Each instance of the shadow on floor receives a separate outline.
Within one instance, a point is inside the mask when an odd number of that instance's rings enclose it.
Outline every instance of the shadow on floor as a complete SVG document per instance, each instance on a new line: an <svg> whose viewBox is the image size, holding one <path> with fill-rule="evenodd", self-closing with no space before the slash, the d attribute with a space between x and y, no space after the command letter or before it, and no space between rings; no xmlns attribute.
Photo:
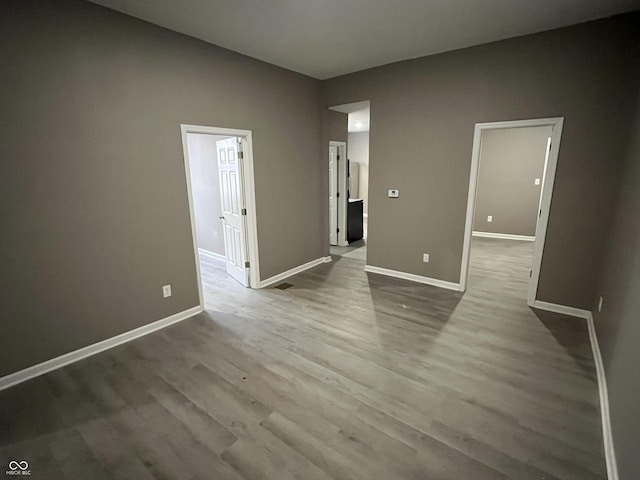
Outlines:
<svg viewBox="0 0 640 480"><path fill-rule="evenodd" d="M597 376L593 354L591 349L587 323L586 320L530 307L530 309L565 352L573 358L576 364L586 376L597 383Z"/></svg>

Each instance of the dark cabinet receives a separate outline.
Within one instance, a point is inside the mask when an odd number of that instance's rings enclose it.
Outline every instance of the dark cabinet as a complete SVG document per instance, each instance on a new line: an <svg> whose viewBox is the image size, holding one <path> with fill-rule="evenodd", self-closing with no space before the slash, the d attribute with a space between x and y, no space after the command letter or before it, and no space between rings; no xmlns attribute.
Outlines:
<svg viewBox="0 0 640 480"><path fill-rule="evenodd" d="M350 199L348 203L347 222L347 242L350 243L357 241L363 238L363 199Z"/></svg>

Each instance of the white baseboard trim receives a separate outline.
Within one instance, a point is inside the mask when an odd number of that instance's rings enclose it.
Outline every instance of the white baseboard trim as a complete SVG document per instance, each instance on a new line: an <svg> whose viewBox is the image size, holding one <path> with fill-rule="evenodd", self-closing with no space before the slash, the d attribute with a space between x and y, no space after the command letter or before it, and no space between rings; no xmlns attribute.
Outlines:
<svg viewBox="0 0 640 480"><path fill-rule="evenodd" d="M508 234L487 232L473 231L471 236L480 237L500 239L516 240L527 241L535 241L536 236L529 236Z"/></svg>
<svg viewBox="0 0 640 480"><path fill-rule="evenodd" d="M191 317L202 312L203 306L196 306L165 318L93 344L54 358L0 378L0 391L75 362L156 331Z"/></svg>
<svg viewBox="0 0 640 480"><path fill-rule="evenodd" d="M384 268L370 265L366 265L364 270L367 272L379 274L393 277L407 280L451 290L460 291L460 284L418 275Z"/></svg>
<svg viewBox="0 0 640 480"><path fill-rule="evenodd" d="M226 257L225 256L205 249L199 248L198 247L198 251L201 255L217 260L226 261Z"/></svg>
<svg viewBox="0 0 640 480"><path fill-rule="evenodd" d="M259 288L263 288L271 285L292 276L307 270L321 264L331 262L333 257L329 256L326 256L311 261L293 268L264 280L260 282Z"/></svg>
<svg viewBox="0 0 640 480"><path fill-rule="evenodd" d="M533 306L535 308L552 312L571 316L581 318L587 320L591 314L589 311L572 307L536 300L535 299Z"/></svg>
<svg viewBox="0 0 640 480"><path fill-rule="evenodd" d="M607 476L608 480L619 480L610 417L607 382L602 358L596 333L593 316L592 312L576 308L535 300L533 307L553 312L581 318L587 321L589 336L597 374L604 445L604 449L607 471Z"/></svg>
<svg viewBox="0 0 640 480"><path fill-rule="evenodd" d="M590 340L596 368L599 391L600 406L604 444L604 450L606 462L608 480L619 480L617 465L612 433L609 405L607 384L603 362L596 333L593 316L590 311L587 320Z"/></svg>

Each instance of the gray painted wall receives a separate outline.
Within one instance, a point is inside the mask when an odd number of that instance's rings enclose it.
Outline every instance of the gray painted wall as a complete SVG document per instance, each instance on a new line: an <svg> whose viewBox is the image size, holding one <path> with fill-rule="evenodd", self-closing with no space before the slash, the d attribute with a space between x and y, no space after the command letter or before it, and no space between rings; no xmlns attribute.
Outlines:
<svg viewBox="0 0 640 480"><path fill-rule="evenodd" d="M223 225L219 218L222 214L220 192L220 186L218 166L218 158L216 142L230 137L201 134L195 134L189 133L187 137L191 183L191 187L196 228L196 233L198 248L224 256L225 252Z"/></svg>
<svg viewBox="0 0 640 480"><path fill-rule="evenodd" d="M535 236L548 138L552 132L552 127L527 127L489 130L485 130L482 135L474 224L474 231L529 236ZM540 184L535 186L535 179L539 179ZM492 222L488 222L488 216L492 216Z"/></svg>
<svg viewBox="0 0 640 480"><path fill-rule="evenodd" d="M629 133L633 107L628 100L638 81L631 70L638 57L640 17L637 13L380 67L323 82L324 105L344 104L363 99L371 100L368 264L454 282L459 282L474 127L474 123L565 116L565 121L538 293L539 300L582 308L590 308L606 234L606 221L612 212L617 177ZM400 188L399 199L386 198L387 188ZM422 252L431 253L431 263L422 263Z"/></svg>
<svg viewBox="0 0 640 480"><path fill-rule="evenodd" d="M351 162L358 163L358 191L356 195L352 194L352 198L359 198L363 199L363 209L364 213L368 213L368 184L369 162L369 132L353 132L348 134L348 157Z"/></svg>
<svg viewBox="0 0 640 480"><path fill-rule="evenodd" d="M348 142L348 114L326 109L324 112L325 120L327 127L327 141L333 141Z"/></svg>
<svg viewBox="0 0 640 480"><path fill-rule="evenodd" d="M593 306L595 324L607 378L613 436L620 476L621 480L634 480L640 471L640 459L637 449L640 436L640 417L637 412L640 405L640 308L640 101L639 97L633 139L622 178L619 200L612 227L600 283ZM602 313L596 312L600 294L604 299Z"/></svg>
<svg viewBox="0 0 640 480"><path fill-rule="evenodd" d="M181 123L253 130L253 135L261 277L266 278L325 255L328 241L321 216L308 213L327 210L327 187L319 181L327 165L320 157L319 81L221 49L86 2L71 0L8 0L0 3L0 146L0 217L3 223L0 237L1 293L0 376L161 319L197 305L198 294L180 130ZM160 289L165 284L173 285L173 296L163 300ZM282 232L295 232L295 241L282 241Z"/></svg>

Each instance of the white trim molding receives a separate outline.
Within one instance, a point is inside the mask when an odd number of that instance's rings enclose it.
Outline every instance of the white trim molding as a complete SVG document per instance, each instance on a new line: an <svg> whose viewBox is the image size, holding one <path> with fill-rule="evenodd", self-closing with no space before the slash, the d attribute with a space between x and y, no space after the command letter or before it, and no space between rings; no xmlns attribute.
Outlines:
<svg viewBox="0 0 640 480"><path fill-rule="evenodd" d="M273 284L281 281L287 278L312 268L321 264L331 262L333 257L329 256L326 256L311 261L293 268L281 273L261 281L259 288L263 288L269 286Z"/></svg>
<svg viewBox="0 0 640 480"><path fill-rule="evenodd" d="M216 260L225 261L227 260L225 256L202 248L198 248L198 253L203 256L211 258Z"/></svg>
<svg viewBox="0 0 640 480"><path fill-rule="evenodd" d="M536 237L534 236L529 236L509 234L488 232L473 231L471 236L478 237L490 238L499 239L513 240L526 241L535 241Z"/></svg>
<svg viewBox="0 0 640 480"><path fill-rule="evenodd" d="M597 338L593 316L590 311L587 320L590 340L595 363L599 390L600 406L604 445L604 450L606 462L608 480L617 480L619 479L611 425L607 383L602 357Z"/></svg>
<svg viewBox="0 0 640 480"><path fill-rule="evenodd" d="M429 277L393 270L370 265L365 265L364 272L368 272L407 280L451 290L460 291L460 284L441 280Z"/></svg>
<svg viewBox="0 0 640 480"><path fill-rule="evenodd" d="M244 204L247 210L245 218L245 231L247 250L247 258L250 264L249 273L249 287L254 288L259 288L260 282L260 268L258 244L256 209L254 167L252 140L252 131L238 129L180 124L183 147L183 153L190 217L197 277L199 292L200 304L203 304L202 284L200 266L198 259L197 234L195 224L195 213L194 213L187 137L188 133L233 136L239 138L243 144L243 158L239 165L241 169L242 188L244 199Z"/></svg>
<svg viewBox="0 0 640 480"><path fill-rule="evenodd" d="M539 212L534 243L534 255L531 278L529 286L527 304L533 306L536 299L540 271L547 228L552 195L564 119L563 117L481 123L475 124L472 152L463 248L460 275L460 290L465 292L468 278L471 241L476 202L478 176L482 146L482 135L484 131L498 129L548 126L552 127L551 144L543 177L543 181Z"/></svg>
<svg viewBox="0 0 640 480"><path fill-rule="evenodd" d="M346 237L347 229L348 199L347 190L348 192L347 151L347 142L341 141L329 141L329 147L334 146L338 147L338 189L339 195L338 202L337 223L338 227L337 246L348 246L349 244Z"/></svg>
<svg viewBox="0 0 640 480"><path fill-rule="evenodd" d="M54 358L0 378L0 391L5 389L91 356L159 330L173 324L187 319L202 312L205 309L199 305L154 322L79 349Z"/></svg>
<svg viewBox="0 0 640 480"><path fill-rule="evenodd" d="M589 311L572 307L541 301L536 299L532 307L547 311L566 315L581 318L587 320L591 314Z"/></svg>
<svg viewBox="0 0 640 480"><path fill-rule="evenodd" d="M533 307L535 308L585 319L587 323L592 352L596 369L599 394L601 418L607 474L608 480L619 480L610 416L609 399L605 370L595 328L593 315L591 311L535 300Z"/></svg>

